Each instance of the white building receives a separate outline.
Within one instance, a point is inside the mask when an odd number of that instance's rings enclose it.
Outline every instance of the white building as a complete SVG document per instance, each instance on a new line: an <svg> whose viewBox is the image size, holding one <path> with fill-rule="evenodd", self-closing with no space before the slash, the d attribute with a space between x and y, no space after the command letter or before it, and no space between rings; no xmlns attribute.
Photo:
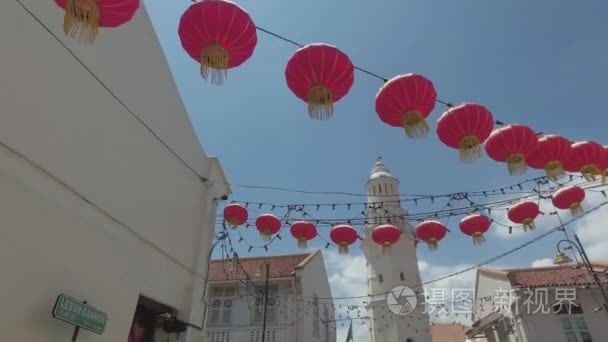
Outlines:
<svg viewBox="0 0 608 342"><path fill-rule="evenodd" d="M331 293L321 251L317 251L307 254L246 258L239 258L240 264L215 260L211 262L209 273L209 282L206 296L209 306L205 321L208 342L261 342L263 328L265 283L265 263L270 264L269 285L269 297L266 314L266 342L336 342L334 319L334 308ZM256 290L252 293L248 292L241 281L248 276L254 281Z"/></svg>
<svg viewBox="0 0 608 342"><path fill-rule="evenodd" d="M474 322L472 329L467 332L467 336L475 341L504 342L595 342L608 340L608 312L600 309L604 301L594 280L587 269L580 264L549 267L501 270L482 268L477 271ZM594 263L594 267L603 283L608 286L607 264Z"/></svg>
<svg viewBox="0 0 608 342"><path fill-rule="evenodd" d="M403 217L408 213L400 204L399 181L389 171L379 159L372 170L367 186L368 200L368 220L370 224L366 228L362 246L367 261L368 277L368 293L371 297L368 310L371 324L371 342L431 342L429 319L424 310L424 292L421 286L421 279L417 260L415 230ZM401 317L391 317L394 313L387 311L387 299L385 294L400 286L406 286L416 292L411 296L417 296L417 304L413 311ZM389 222L403 231L399 242L393 246L391 255L383 255L381 248L370 237L372 228ZM405 303L406 298L397 298L400 304Z"/></svg>
<svg viewBox="0 0 608 342"><path fill-rule="evenodd" d="M218 199L230 193L219 161L205 154L192 127L143 3L132 21L117 29L102 29L95 45L87 46L65 36L62 30L64 12L52 1L28 0L10 1L0 1L0 40L2 44L0 68L0 302L4 306L0 321L1 341L49 342L70 340L75 326L51 317L57 296L62 293L87 302L107 314L105 330L101 335L81 329L77 342L127 342L138 303L138 323L154 324L154 315L170 311L180 319L201 327L205 309L201 299ZM200 341L201 331L190 328L179 336L171 335L171 341ZM167 340L159 332L157 341ZM151 134L142 121L158 136ZM214 182L204 181L199 175Z"/></svg>

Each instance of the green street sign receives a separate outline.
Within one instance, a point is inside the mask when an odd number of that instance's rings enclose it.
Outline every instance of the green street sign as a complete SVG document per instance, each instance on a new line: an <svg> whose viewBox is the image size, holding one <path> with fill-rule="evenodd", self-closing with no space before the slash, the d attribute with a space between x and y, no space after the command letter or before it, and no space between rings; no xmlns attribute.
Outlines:
<svg viewBox="0 0 608 342"><path fill-rule="evenodd" d="M52 313L53 317L64 321L98 334L103 334L108 318L107 314L93 307L64 294L60 294L57 299Z"/></svg>

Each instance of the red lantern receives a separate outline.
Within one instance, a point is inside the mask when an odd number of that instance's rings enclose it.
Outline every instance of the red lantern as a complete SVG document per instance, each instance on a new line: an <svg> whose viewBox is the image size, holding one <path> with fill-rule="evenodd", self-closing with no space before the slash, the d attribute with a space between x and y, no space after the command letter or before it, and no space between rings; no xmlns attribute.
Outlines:
<svg viewBox="0 0 608 342"><path fill-rule="evenodd" d="M238 226L243 224L247 221L248 217L248 213L247 209L243 206L236 203L225 206L224 211L224 220L229 223L232 228L236 228Z"/></svg>
<svg viewBox="0 0 608 342"><path fill-rule="evenodd" d="M387 223L386 225L381 225L377 227L372 230L371 237L374 242L382 246L383 254L390 254L393 245L399 241L401 235L401 231L396 227Z"/></svg>
<svg viewBox="0 0 608 342"><path fill-rule="evenodd" d="M524 232L528 230L532 230L536 227L534 221L540 213L539 205L535 202L531 201L524 201L519 203L518 203L510 208L507 213L509 219L514 223L523 225Z"/></svg>
<svg viewBox="0 0 608 342"><path fill-rule="evenodd" d="M587 181L595 181L595 175L601 175L603 170L600 170L604 152L603 146L595 142L589 141L583 141L572 144L570 153L564 164L564 169L569 172L580 172Z"/></svg>
<svg viewBox="0 0 608 342"><path fill-rule="evenodd" d="M285 74L288 86L293 93L308 104L308 110L310 118L324 120L329 119L333 114L333 105L348 93L354 82L354 67L347 55L332 45L322 44L310 44L297 50L287 63Z"/></svg>
<svg viewBox="0 0 608 342"><path fill-rule="evenodd" d="M416 230L416 236L421 240L426 242L429 250L433 251L438 248L438 242L444 238L447 232L447 228L439 221L429 220L431 221L426 221L419 224Z"/></svg>
<svg viewBox="0 0 608 342"><path fill-rule="evenodd" d="M485 238L483 234L487 232L491 225L490 219L486 216L479 214L470 214L462 219L459 225L460 229L463 233L467 235L472 236L474 244L478 245L485 241Z"/></svg>
<svg viewBox="0 0 608 342"><path fill-rule="evenodd" d="M603 146L603 150L601 156L598 166L601 172L602 180L602 184L605 185L606 183L607 178L608 174L608 148L607 146Z"/></svg>
<svg viewBox="0 0 608 342"><path fill-rule="evenodd" d="M402 75L395 77L385 83L376 96L376 111L381 120L387 124L394 127L403 127L407 136L411 138L418 138L428 135L429 129L426 119L434 109L437 95L433 85L431 81L420 75L409 73L411 74Z"/></svg>
<svg viewBox="0 0 608 342"><path fill-rule="evenodd" d="M78 37L83 43L93 43L98 33L99 27L117 27L131 20L140 6L140 0L55 0L56 4L65 9L63 29L65 34L73 38Z"/></svg>
<svg viewBox="0 0 608 342"><path fill-rule="evenodd" d="M557 135L545 135L539 139L537 148L528 155L527 162L530 167L537 169L544 169L548 178L552 180L556 181L562 178L566 175L563 167L563 163L570 153L571 149L571 144L567 139Z"/></svg>
<svg viewBox="0 0 608 342"><path fill-rule="evenodd" d="M297 239L298 243L298 247L303 248L307 248L307 242L311 240L317 236L317 230L314 224L304 221L296 221L291 226L291 233L293 237Z"/></svg>
<svg viewBox="0 0 608 342"><path fill-rule="evenodd" d="M585 191L581 188L577 186L568 186L562 188L555 192L552 199L553 205L557 208L565 210L570 209L573 216L581 216L584 211L582 207L582 203L585 197Z"/></svg>
<svg viewBox="0 0 608 342"><path fill-rule="evenodd" d="M225 0L202 0L190 6L182 16L179 25L178 33L183 47L190 57L200 63L200 74L206 81L211 74L211 83L215 85L221 85L227 76L228 69L239 66L251 57L257 44L256 26L246 11L233 2Z"/></svg>
<svg viewBox="0 0 608 342"><path fill-rule="evenodd" d="M525 173L527 169L526 159L527 155L537 148L538 143L538 139L536 134L533 130L526 126L517 124L512 124L494 130L485 142L485 150L489 157L498 162L506 162L510 175L520 175Z"/></svg>
<svg viewBox="0 0 608 342"><path fill-rule="evenodd" d="M477 104L467 103L451 108L442 115L438 120L436 130L439 137L442 142L449 147L460 150L460 157L463 162L471 162L481 157L481 144L488 138L492 131L494 124L494 119L492 113L482 106Z"/></svg>
<svg viewBox="0 0 608 342"><path fill-rule="evenodd" d="M337 225L332 228L330 232L330 238L333 242L339 246L339 254L348 254L349 246L355 243L358 238L358 234L356 230L352 226L348 225Z"/></svg>
<svg viewBox="0 0 608 342"><path fill-rule="evenodd" d="M261 214L256 220L256 226L263 240L267 241L271 240L272 235L276 234L280 231L282 223L279 218L274 215L270 214Z"/></svg>

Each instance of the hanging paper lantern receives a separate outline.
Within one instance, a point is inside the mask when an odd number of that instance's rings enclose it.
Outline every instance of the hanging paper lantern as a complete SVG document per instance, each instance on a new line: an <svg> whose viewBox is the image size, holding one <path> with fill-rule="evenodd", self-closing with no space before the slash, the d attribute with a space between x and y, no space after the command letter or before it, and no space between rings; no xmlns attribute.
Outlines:
<svg viewBox="0 0 608 342"><path fill-rule="evenodd" d="M489 157L498 162L506 162L510 175L520 175L525 173L527 169L526 159L529 154L538 147L538 139L536 134L533 130L526 126L517 124L512 124L497 129L492 132L485 142L485 150Z"/></svg>
<svg viewBox="0 0 608 342"><path fill-rule="evenodd" d="M418 138L426 136L429 132L429 128L426 119L431 113L435 106L437 94L431 81L420 75L411 73L404 75L396 76L384 84L376 96L376 111L381 120L387 124L394 127L403 127L406 135L411 138Z"/></svg>
<svg viewBox="0 0 608 342"><path fill-rule="evenodd" d="M287 63L285 74L289 89L298 97L308 103L308 113L311 118L323 120L329 119L333 114L333 104L337 102L348 93L354 82L354 67L347 55L332 45L324 44L310 44L297 50Z"/></svg>
<svg viewBox="0 0 608 342"><path fill-rule="evenodd" d="M534 220L536 219L540 212L539 206L536 202L530 201L525 201L518 203L510 208L507 213L509 219L513 222L517 224L521 224L523 226L524 232L528 230L532 230L535 228L535 224Z"/></svg>
<svg viewBox="0 0 608 342"><path fill-rule="evenodd" d="M291 233L293 237L297 239L298 243L298 247L303 248L307 248L307 242L311 240L317 236L317 230L314 224L304 221L296 221L291 226Z"/></svg>
<svg viewBox="0 0 608 342"><path fill-rule="evenodd" d="M433 220L428 220L430 221L425 221L419 224L416 230L416 236L427 244L429 250L433 251L438 248L438 242L444 238L447 233L447 229L441 222Z"/></svg>
<svg viewBox="0 0 608 342"><path fill-rule="evenodd" d="M600 170L604 152L603 146L595 142L589 141L583 141L581 142L577 142L571 145L571 150L568 157L564 163L564 169L569 172L580 172L587 181L595 181L595 176L601 175L603 170Z"/></svg>
<svg viewBox="0 0 608 342"><path fill-rule="evenodd" d="M243 224L247 221L248 217L248 212L246 208L240 204L234 203L225 206L224 211L224 220L229 223L232 228L236 228L238 226Z"/></svg>
<svg viewBox="0 0 608 342"><path fill-rule="evenodd" d="M538 140L537 148L535 149L528 155L527 162L530 167L537 169L544 169L548 178L554 181L556 181L562 178L566 175L563 166L564 161L569 157L571 149L571 145L567 138L556 135L545 135Z"/></svg>
<svg viewBox="0 0 608 342"><path fill-rule="evenodd" d="M140 0L55 0L56 4L65 9L63 29L65 34L73 38L77 38L84 43L93 43L98 33L100 27L118 27L131 20L140 6Z"/></svg>
<svg viewBox="0 0 608 342"><path fill-rule="evenodd" d="M463 162L471 162L481 157L481 144L488 138L492 131L494 124L494 119L492 113L482 106L477 104L467 103L451 108L443 114L438 120L436 130L439 137L442 142L449 147L460 150L460 157Z"/></svg>
<svg viewBox="0 0 608 342"><path fill-rule="evenodd" d="M190 57L200 63L200 74L206 81L211 75L211 83L215 85L221 85L227 76L227 71L242 64L251 57L257 44L256 26L246 11L233 2L225 0L202 0L190 6L182 16L179 25L178 33L183 47Z"/></svg>
<svg viewBox="0 0 608 342"><path fill-rule="evenodd" d="M396 227L387 223L386 225L381 225L373 229L371 235L372 240L379 245L383 246L382 247L383 254L390 254L393 245L399 241L401 235L401 231Z"/></svg>
<svg viewBox="0 0 608 342"><path fill-rule="evenodd" d="M584 211L582 207L582 203L585 197L585 191L581 188L577 186L568 186L562 188L555 192L552 199L553 204L555 207L563 210L570 209L572 215L576 217L582 215Z"/></svg>
<svg viewBox="0 0 608 342"><path fill-rule="evenodd" d="M270 241L273 234L277 234L280 230L282 224L279 218L274 215L270 214L261 214L256 220L256 226L261 236L264 241Z"/></svg>
<svg viewBox="0 0 608 342"><path fill-rule="evenodd" d="M603 186L607 183L608 173L608 146L603 146L603 148L599 163L597 165L601 172L602 182Z"/></svg>
<svg viewBox="0 0 608 342"><path fill-rule="evenodd" d="M356 230L352 226L348 225L337 225L332 228L330 232L330 238L333 242L339 246L339 254L348 254L349 246L355 243L358 238L358 234Z"/></svg>
<svg viewBox="0 0 608 342"><path fill-rule="evenodd" d="M459 225L461 232L467 235L472 236L474 244L478 245L485 241L485 238L483 234L487 232L491 225L490 219L486 216L479 214L470 214L462 219Z"/></svg>

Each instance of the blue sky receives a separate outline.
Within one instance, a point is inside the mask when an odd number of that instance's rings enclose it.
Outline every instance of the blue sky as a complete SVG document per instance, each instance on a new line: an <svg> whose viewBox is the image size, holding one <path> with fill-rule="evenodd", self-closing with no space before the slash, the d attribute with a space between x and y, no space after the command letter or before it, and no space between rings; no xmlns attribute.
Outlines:
<svg viewBox="0 0 608 342"><path fill-rule="evenodd" d="M313 0L253 1L236 1L248 11L257 25L305 44L321 42L335 45L349 55L354 64L388 77L411 72L423 74L434 82L439 98L453 103L476 102L487 106L502 122L527 124L540 131L561 134L575 140L594 140L608 145L605 135L608 120L605 103L605 81L608 77L608 24L605 20L608 4L601 1L457 1L387 0L348 2ZM179 17L190 4L188 0L146 0L146 4L195 129L207 153L219 157L230 182L323 191L365 192L365 182L378 155L382 154L385 164L401 180L401 193L430 194L472 190L510 184L542 174L534 170L521 177L509 177L504 166L486 158L471 165L459 163L457 152L442 145L433 131L425 140L408 140L401 130L386 126L378 118L374 108L374 98L382 82L357 71L351 92L336 105L334 117L325 122L308 119L306 106L288 90L284 76L285 64L297 47L258 31L258 44L252 58L239 68L231 70L224 85L216 88L200 79L197 63L189 58L181 47L177 33ZM424 247L419 250L419 257L429 263L448 267L473 263L515 246L541 233L542 229L523 236L512 237L491 233L485 246L470 249L470 239L463 237L452 223L452 231L436 253L429 254ZM359 202L362 198L320 195L308 195L233 187L233 199L283 204L306 202ZM553 255L557 237L550 237L535 248L525 250L503 261L505 265L530 265L532 261ZM294 241L288 238L270 246L269 254L297 252ZM346 218L356 216L358 211L337 210L323 213L324 217ZM429 120L432 128L445 108L438 105ZM422 205L408 208L412 212L429 211L436 207ZM248 240L259 243L256 234L247 234ZM260 249L251 255L267 253ZM249 255L244 247L240 254Z"/></svg>

